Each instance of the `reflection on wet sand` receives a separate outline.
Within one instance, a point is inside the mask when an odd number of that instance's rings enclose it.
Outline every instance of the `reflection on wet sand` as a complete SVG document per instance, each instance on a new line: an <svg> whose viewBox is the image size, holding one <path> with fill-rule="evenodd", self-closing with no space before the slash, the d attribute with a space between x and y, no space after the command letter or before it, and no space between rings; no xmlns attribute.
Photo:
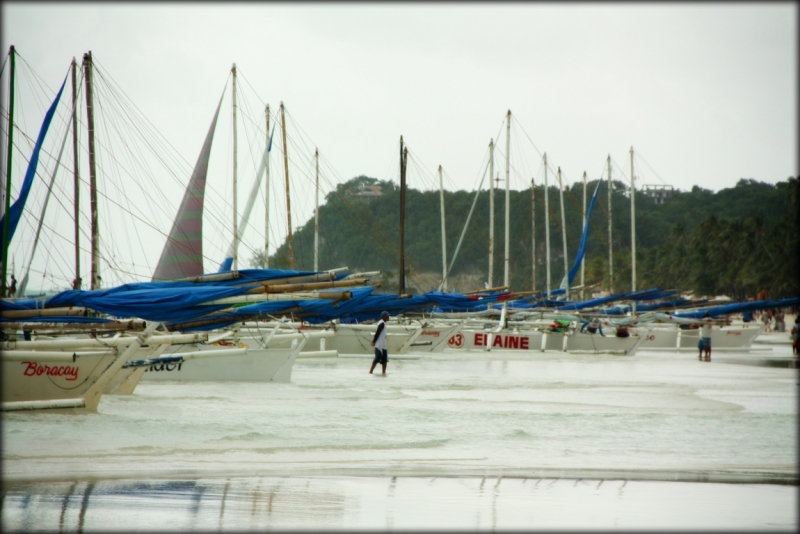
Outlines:
<svg viewBox="0 0 800 534"><path fill-rule="evenodd" d="M616 528L793 530L797 526L796 505L797 485L698 483L651 481L483 477L254 477L242 478L159 481L110 480L73 482L6 482L2 499L2 527L4 531L51 530L84 532L126 528L128 524L144 530L244 530L265 528L331 530L358 528L378 529L463 528L482 530L534 528Z"/></svg>

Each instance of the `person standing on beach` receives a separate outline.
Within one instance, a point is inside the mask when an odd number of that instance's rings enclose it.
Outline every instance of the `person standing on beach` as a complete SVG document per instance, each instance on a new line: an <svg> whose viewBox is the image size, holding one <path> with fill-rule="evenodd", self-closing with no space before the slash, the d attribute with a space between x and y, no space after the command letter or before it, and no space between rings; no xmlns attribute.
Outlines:
<svg viewBox="0 0 800 534"><path fill-rule="evenodd" d="M703 359L703 352L705 352L705 361L711 361L711 338L712 320L709 314L705 313L704 320L700 328L700 340L698 346L700 352L698 357L702 361Z"/></svg>
<svg viewBox="0 0 800 534"><path fill-rule="evenodd" d="M386 375L386 369L388 361L388 357L386 340L387 330L386 323L390 317L388 311L383 311L381 314L381 319L379 323L375 334L371 344L375 349L375 356L370 369L369 374L372 374L377 364L381 362L382 368L382 374Z"/></svg>

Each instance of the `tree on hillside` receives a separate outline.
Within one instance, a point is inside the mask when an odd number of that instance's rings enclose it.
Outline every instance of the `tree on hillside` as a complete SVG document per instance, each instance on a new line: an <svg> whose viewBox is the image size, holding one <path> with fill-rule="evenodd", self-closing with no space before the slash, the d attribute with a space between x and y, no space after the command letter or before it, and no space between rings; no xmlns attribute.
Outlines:
<svg viewBox="0 0 800 534"><path fill-rule="evenodd" d="M753 295L757 290L769 288L771 295L797 294L797 178L773 185L742 178L734 187L715 192L696 186L687 192L677 191L667 203L657 204L644 191L636 191L637 289L652 287L689 290L704 294L724 293L738 299ZM397 277L399 242L399 188L395 183L361 175L340 185L326 196L326 202L320 206L320 269L348 266L351 270L382 270L388 284ZM476 193L463 191L445 192L447 263L454 262L449 277L467 276L487 281L489 260L489 194L481 191L456 260L452 260ZM412 278L418 273L423 280L440 280L442 268L439 193L408 188L406 200L406 265ZM533 275L530 189L510 192L511 229L510 279L513 290L530 290ZM612 248L614 256L614 291L625 291L631 287L631 227L629 187L616 180L612 184ZM586 255L586 283L608 287L608 229L607 182L602 181L591 220ZM564 189L568 267L572 266L583 229L582 216L583 186L577 184ZM551 288L557 288L564 275L561 217L557 186L549 188L551 268ZM536 290L546 290L544 186L538 185L535 192L535 238ZM495 195L494 285L502 284L504 245L504 195ZM313 219L295 233L296 269L313 268ZM289 267L285 242L270 258L270 267L281 268ZM588 197L593 191L597 181L587 183Z"/></svg>

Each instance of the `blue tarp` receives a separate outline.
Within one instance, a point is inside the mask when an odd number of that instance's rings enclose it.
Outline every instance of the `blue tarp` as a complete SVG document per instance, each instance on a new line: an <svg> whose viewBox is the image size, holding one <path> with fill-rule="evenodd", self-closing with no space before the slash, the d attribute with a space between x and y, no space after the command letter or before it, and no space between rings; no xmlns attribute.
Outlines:
<svg viewBox="0 0 800 534"><path fill-rule="evenodd" d="M665 292L658 288L644 290L630 293L617 294L584 301L562 301L545 299L532 303L512 306L514 309L535 308L539 307L552 308L557 308L561 311L575 311L583 309L595 307L618 300L631 300L660 298L660 295L671 295L676 292L669 291ZM561 288L559 291L564 292Z"/></svg>
<svg viewBox="0 0 800 534"><path fill-rule="evenodd" d="M509 302L509 309L517 310L524 309L535 308L541 306L541 301L547 298L547 291L539 294L512 301ZM560 289L552 289L550 292L550 296L555 296L565 294L565 289L558 288ZM495 308L499 308L501 306L495 306Z"/></svg>
<svg viewBox="0 0 800 534"><path fill-rule="evenodd" d="M692 311L671 313L672 316L682 318L701 318L708 314L711 318L719 316L747 311L762 310L798 306L800 303L800 298L790 298L777 301L769 300L756 301L733 303Z"/></svg>
<svg viewBox="0 0 800 534"><path fill-rule="evenodd" d="M336 301L329 299L304 299L261 302L238 307L226 313L199 318L200 321L213 320L214 324L185 328L185 330L203 330L217 328L237 322L263 317L285 315L290 314L313 323L325 322L346 315L361 306L365 300L375 290L374 286L351 288L352 298L344 301ZM170 321L167 326L177 326L186 321Z"/></svg>
<svg viewBox="0 0 800 534"><path fill-rule="evenodd" d="M12 300L0 300L0 310L20 310L39 309L43 308L44 300L40 299L16 299Z"/></svg>
<svg viewBox="0 0 800 534"><path fill-rule="evenodd" d="M433 311L446 313L469 312L475 312L488 310L492 306L500 300L505 300L512 295L508 292L491 292L468 295L453 293L446 293L435 291L427 293L429 299L437 305Z"/></svg>
<svg viewBox="0 0 800 534"><path fill-rule="evenodd" d="M136 317L152 321L186 320L204 315L219 309L214 306L193 307L206 302L242 294L254 286L223 287L186 283L152 282L154 283L128 284L108 289L89 291L71 290L60 293L47 300L46 307L82 306L117 317ZM172 287L139 288L148 285L178 286Z"/></svg>

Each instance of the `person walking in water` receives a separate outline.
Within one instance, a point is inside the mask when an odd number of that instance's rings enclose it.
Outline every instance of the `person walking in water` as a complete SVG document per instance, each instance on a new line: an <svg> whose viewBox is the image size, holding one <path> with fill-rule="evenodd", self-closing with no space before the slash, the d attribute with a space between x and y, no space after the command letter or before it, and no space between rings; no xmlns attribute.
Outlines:
<svg viewBox="0 0 800 534"><path fill-rule="evenodd" d="M388 358L386 339L387 331L386 323L390 317L388 311L383 311L381 314L381 319L379 323L371 345L375 348L375 356L370 369L369 374L372 374L377 364L381 362L382 368L382 374L386 375L386 370Z"/></svg>
<svg viewBox="0 0 800 534"><path fill-rule="evenodd" d="M709 314L706 313L700 328L700 339L698 344L699 352L698 358L702 361L703 359L703 352L705 352L705 361L711 361L711 338L712 320Z"/></svg>

